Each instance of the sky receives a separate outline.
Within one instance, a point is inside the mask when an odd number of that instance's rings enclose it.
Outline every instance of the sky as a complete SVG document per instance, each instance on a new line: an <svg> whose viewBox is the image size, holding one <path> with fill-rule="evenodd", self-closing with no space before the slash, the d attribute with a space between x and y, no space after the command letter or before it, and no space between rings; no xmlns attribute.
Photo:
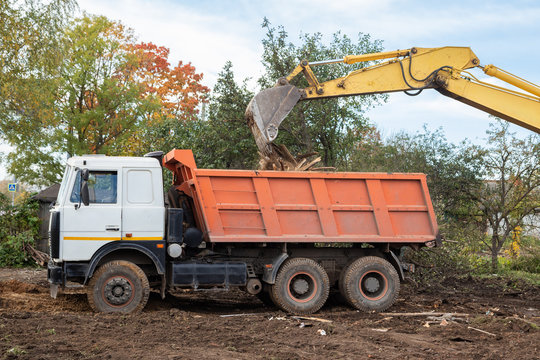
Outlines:
<svg viewBox="0 0 540 360"><path fill-rule="evenodd" d="M385 51L415 47L470 46L479 58L482 65L493 64L540 85L540 1L532 0L494 1L432 1L378 0L374 1L282 0L193 1L169 0L78 0L80 10L92 14L104 15L133 29L139 40L170 48L170 63L174 65L179 61L189 62L204 74L203 84L212 88L226 61L231 61L238 82L249 77L250 90L258 92L255 81L264 72L261 62L262 48L261 41L266 33L261 25L265 17L275 26L283 26L292 42L298 43L299 34L320 32L328 42L334 32L340 31L355 40L359 33L370 34L372 38L382 40ZM368 111L367 115L385 137L402 130L412 133L421 130L424 124L431 130L442 128L449 141L457 143L467 138L475 143L483 143L490 120L488 114L446 97L433 90L427 90L414 98L398 92L390 95L386 103ZM531 131L512 125L512 130L520 136L527 136ZM6 177L5 169L0 164L0 179ZM0 145L0 152L10 151L5 145ZM477 76L486 79L480 71ZM314 61L325 59L308 59Z"/></svg>

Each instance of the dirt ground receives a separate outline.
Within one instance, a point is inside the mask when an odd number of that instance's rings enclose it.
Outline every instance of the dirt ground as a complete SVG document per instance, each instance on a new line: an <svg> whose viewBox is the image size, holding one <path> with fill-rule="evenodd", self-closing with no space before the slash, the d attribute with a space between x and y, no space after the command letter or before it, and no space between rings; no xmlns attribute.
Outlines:
<svg viewBox="0 0 540 360"><path fill-rule="evenodd" d="M92 313L83 293L60 294L56 300L49 297L45 270L0 269L0 359L260 359L536 359L540 359L540 289L495 279L484 280L464 279L445 280L435 289L420 289L410 284L404 284L398 301L388 312L419 312L460 313L430 320L427 316L404 316L393 314L370 314L358 312L335 300L331 301L311 319L296 319L271 307L267 307L256 298L240 291L222 292L186 292L168 296L165 300L153 293L145 310L139 315L113 315Z"/></svg>

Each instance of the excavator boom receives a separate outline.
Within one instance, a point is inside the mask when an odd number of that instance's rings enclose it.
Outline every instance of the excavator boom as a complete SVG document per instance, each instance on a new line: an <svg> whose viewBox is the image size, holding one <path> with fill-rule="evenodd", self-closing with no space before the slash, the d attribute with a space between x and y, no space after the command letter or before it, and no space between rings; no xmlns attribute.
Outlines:
<svg viewBox="0 0 540 360"><path fill-rule="evenodd" d="M447 96L534 131L540 134L540 87L492 65L481 66L478 58L469 47L443 47L439 48L415 48L379 53L347 56L341 59L308 63L305 59L286 77L280 79L275 87L261 91L251 101L246 111L246 116L253 132L261 154L267 154L272 151L270 145L277 135L280 124L299 101L326 98L401 91L418 93L422 90L432 88ZM352 72L343 77L323 82L319 82L312 70L312 66L320 66L332 63L351 63L386 60ZM466 70L477 67L483 69L485 73L516 87L524 91L517 91L480 81ZM309 85L305 88L300 89L288 83L300 73L304 75Z"/></svg>

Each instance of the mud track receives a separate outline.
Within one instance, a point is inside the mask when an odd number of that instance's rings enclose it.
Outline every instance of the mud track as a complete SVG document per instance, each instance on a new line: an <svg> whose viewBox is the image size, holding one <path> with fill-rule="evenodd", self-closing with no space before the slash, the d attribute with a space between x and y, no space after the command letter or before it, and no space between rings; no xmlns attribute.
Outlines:
<svg viewBox="0 0 540 360"><path fill-rule="evenodd" d="M469 314L441 320L428 320L426 316L402 316L360 313L335 300L331 301L314 317L331 320L330 324L314 320L297 320L280 311L262 304L259 300L240 291L222 292L186 292L169 295L162 301L157 293L152 293L149 304L141 314L124 316L91 313L84 294L74 291L62 294L55 300L49 298L45 271L0 269L0 359L255 359L524 359L540 359L540 345L540 289L506 282L499 280L448 279L435 289L420 289L404 284L399 300L388 312L428 312Z"/></svg>

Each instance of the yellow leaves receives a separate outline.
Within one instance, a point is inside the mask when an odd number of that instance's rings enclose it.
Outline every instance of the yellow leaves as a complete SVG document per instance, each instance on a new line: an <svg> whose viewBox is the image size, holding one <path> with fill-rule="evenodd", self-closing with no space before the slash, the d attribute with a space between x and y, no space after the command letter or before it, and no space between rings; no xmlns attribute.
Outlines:
<svg viewBox="0 0 540 360"><path fill-rule="evenodd" d="M506 252L508 255L514 258L518 257L520 255L521 239L522 228L519 225L512 230L512 241L509 248Z"/></svg>

